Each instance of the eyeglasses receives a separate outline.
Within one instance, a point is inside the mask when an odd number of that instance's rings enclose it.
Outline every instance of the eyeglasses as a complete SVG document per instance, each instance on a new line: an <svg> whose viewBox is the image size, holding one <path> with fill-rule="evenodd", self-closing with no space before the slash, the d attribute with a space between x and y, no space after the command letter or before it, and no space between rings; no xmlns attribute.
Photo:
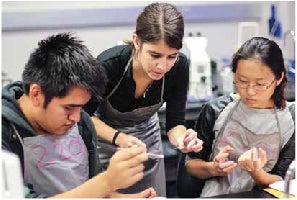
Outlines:
<svg viewBox="0 0 297 200"><path fill-rule="evenodd" d="M264 91L271 87L271 86L276 80L274 79L271 83L267 84L259 84L257 83L253 85L249 84L249 82L245 81L237 80L233 80L233 84L237 85L235 86L242 89L248 89L246 88L250 87L257 91Z"/></svg>

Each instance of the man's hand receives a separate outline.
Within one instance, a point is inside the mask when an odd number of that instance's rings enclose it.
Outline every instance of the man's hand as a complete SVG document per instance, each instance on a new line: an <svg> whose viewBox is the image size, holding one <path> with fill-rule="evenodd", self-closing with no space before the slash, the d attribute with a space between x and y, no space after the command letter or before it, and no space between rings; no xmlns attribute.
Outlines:
<svg viewBox="0 0 297 200"><path fill-rule="evenodd" d="M110 159L110 163L106 171L106 175L112 191L116 191L118 189L126 188L134 184L143 178L143 173L144 167L143 162L147 160L148 156L146 152L146 148L142 147L136 147L134 148L126 148L118 150Z"/></svg>
<svg viewBox="0 0 297 200"><path fill-rule="evenodd" d="M152 198L156 197L156 192L153 187L149 188L148 188L138 193L132 194L126 194L118 193L116 192L111 194L110 197L111 198L126 198L124 199L133 198Z"/></svg>

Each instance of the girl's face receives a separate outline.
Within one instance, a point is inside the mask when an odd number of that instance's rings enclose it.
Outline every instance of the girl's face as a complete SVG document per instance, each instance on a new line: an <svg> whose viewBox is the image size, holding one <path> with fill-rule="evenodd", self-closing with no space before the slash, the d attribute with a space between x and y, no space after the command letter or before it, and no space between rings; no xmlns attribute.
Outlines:
<svg viewBox="0 0 297 200"><path fill-rule="evenodd" d="M174 48L169 47L164 41L165 40L160 40L160 41L153 43L143 43L141 47L136 43L134 42L135 47L138 52L138 60L143 70L147 75L147 76L153 80L160 80L173 66L177 60L178 58L178 50Z"/></svg>
<svg viewBox="0 0 297 200"><path fill-rule="evenodd" d="M252 108L271 108L275 106L271 98L277 85L281 83L283 76L278 80L275 79L275 76L269 67L257 60L238 60L237 67L234 79L238 92L241 97L242 101L248 106Z"/></svg>

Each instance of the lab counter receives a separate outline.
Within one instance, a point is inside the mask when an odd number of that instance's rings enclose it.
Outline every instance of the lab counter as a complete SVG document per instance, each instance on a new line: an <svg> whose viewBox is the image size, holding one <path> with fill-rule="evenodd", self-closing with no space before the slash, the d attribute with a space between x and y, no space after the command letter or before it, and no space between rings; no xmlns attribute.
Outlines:
<svg viewBox="0 0 297 200"><path fill-rule="evenodd" d="M165 157L165 169L166 177L167 193L167 197L171 198L175 198L177 197L176 190L176 183L177 169L179 150L178 150L170 143L165 129L166 125L166 118L165 107L161 107L158 112L161 130L161 134L163 146L163 149ZM198 102L194 103L187 103L186 106L186 116L185 114L186 126L188 128L193 128L199 112L200 111L202 106L205 102Z"/></svg>
<svg viewBox="0 0 297 200"><path fill-rule="evenodd" d="M277 198L267 192L263 191L265 190L256 189L252 189L254 190L243 192L236 193L230 194L226 194L217 196L209 197L212 198L216 198L214 199L223 198L235 198L239 199L244 198L250 198L248 199L255 198Z"/></svg>

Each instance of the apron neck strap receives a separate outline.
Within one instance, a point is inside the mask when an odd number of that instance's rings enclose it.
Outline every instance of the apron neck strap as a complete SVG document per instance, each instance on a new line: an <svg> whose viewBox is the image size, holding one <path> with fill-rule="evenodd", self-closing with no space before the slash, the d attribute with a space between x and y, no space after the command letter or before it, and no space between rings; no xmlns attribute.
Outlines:
<svg viewBox="0 0 297 200"><path fill-rule="evenodd" d="M162 78L162 83L161 96L161 103L163 100L164 89L165 81L165 74Z"/></svg>
<svg viewBox="0 0 297 200"><path fill-rule="evenodd" d="M116 85L108 95L106 98L109 99L111 96L119 86L124 77L125 73L127 72L129 67L132 60L132 56L131 56L128 62L125 67L124 71L120 79ZM162 82L161 97L161 101L163 101L164 88L165 82L165 74L162 78Z"/></svg>
<svg viewBox="0 0 297 200"><path fill-rule="evenodd" d="M279 144L279 148L282 149L282 146L284 142L284 140L281 133L280 122L276 107L274 106L275 117L277 122L277 126L279 131L278 130L279 134L279 138L281 142Z"/></svg>
<svg viewBox="0 0 297 200"><path fill-rule="evenodd" d="M118 87L119 86L121 82L124 77L125 74L128 70L130 64L132 60L132 56L131 56L128 62L125 67L124 71L120 79L117 84L109 94L108 93L107 99L111 98L110 97Z"/></svg>

